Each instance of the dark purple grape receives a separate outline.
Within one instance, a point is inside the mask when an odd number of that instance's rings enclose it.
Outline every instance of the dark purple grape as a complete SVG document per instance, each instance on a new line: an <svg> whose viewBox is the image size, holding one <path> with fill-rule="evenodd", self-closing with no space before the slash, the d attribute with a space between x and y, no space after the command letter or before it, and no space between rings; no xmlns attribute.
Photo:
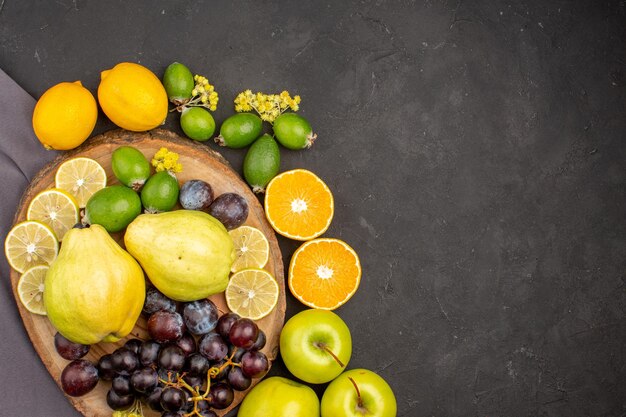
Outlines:
<svg viewBox="0 0 626 417"><path fill-rule="evenodd" d="M85 345L72 342L64 337L64 336L57 332L55 335L54 340L55 349L62 358L69 360L74 360L79 359L83 357L88 353L90 349L90 345Z"/></svg>
<svg viewBox="0 0 626 417"><path fill-rule="evenodd" d="M210 363L208 359L202 355L198 353L194 353L186 358L185 370L191 375L203 376L206 377L207 372L210 367Z"/></svg>
<svg viewBox="0 0 626 417"><path fill-rule="evenodd" d="M214 195L212 188L209 184L201 180L194 179L186 182L181 187L179 195L179 202L184 209L193 210L205 210L210 206L213 201Z"/></svg>
<svg viewBox="0 0 626 417"><path fill-rule="evenodd" d="M218 417L216 413L214 411L208 410L200 410L199 413L201 417Z"/></svg>
<svg viewBox="0 0 626 417"><path fill-rule="evenodd" d="M252 378L256 378L260 377L266 373L269 369L269 363L267 358L265 354L261 352L257 351L249 351L244 354L241 360L241 368L244 374Z"/></svg>
<svg viewBox="0 0 626 417"><path fill-rule="evenodd" d="M181 411L185 411L183 412L190 413L193 409L193 401L190 400L191 394L188 389L183 389L184 396L184 400L183 405L180 410Z"/></svg>
<svg viewBox="0 0 626 417"><path fill-rule="evenodd" d="M211 364L211 368L215 367L216 368L221 369L221 370L217 376L213 377L212 376L212 380L222 380L226 378L230 370L231 366L223 366L226 362L226 360L219 360L221 361L212 362Z"/></svg>
<svg viewBox="0 0 626 417"><path fill-rule="evenodd" d="M209 411L211 406L210 407L210 403L206 400L199 400L197 404L197 408L199 412L205 411Z"/></svg>
<svg viewBox="0 0 626 417"><path fill-rule="evenodd" d="M106 401L110 408L114 410L123 410L128 408L134 403L135 399L135 395L127 395L121 396L116 393L113 389L110 389L107 394Z"/></svg>
<svg viewBox="0 0 626 417"><path fill-rule="evenodd" d="M234 398L234 393L232 388L228 384L221 382L219 382L211 387L210 394L210 405L214 408L218 409L222 409L226 408L233 402Z"/></svg>
<svg viewBox="0 0 626 417"><path fill-rule="evenodd" d="M204 299L184 304L183 316L185 324L190 332L196 335L203 335L215 329L218 319L218 309L212 301Z"/></svg>
<svg viewBox="0 0 626 417"><path fill-rule="evenodd" d="M163 294L159 290L154 287L151 287L146 290L146 295L142 312L148 315L150 315L158 311L165 311L176 312L176 302Z"/></svg>
<svg viewBox="0 0 626 417"><path fill-rule="evenodd" d="M266 344L266 337L265 333L261 330L259 329L258 335L256 340L253 345L249 350L261 350Z"/></svg>
<svg viewBox="0 0 626 417"><path fill-rule="evenodd" d="M241 348L237 348L237 347L231 345L229 348L229 352L228 355L233 363L240 363L241 361L242 356L246 353L246 350ZM233 354L234 351L234 356Z"/></svg>
<svg viewBox="0 0 626 417"><path fill-rule="evenodd" d="M186 332L182 337L174 343L181 348L186 356L195 353L197 348L195 339L190 333Z"/></svg>
<svg viewBox="0 0 626 417"><path fill-rule="evenodd" d="M251 378L244 374L240 367L233 367L228 374L227 381L234 390L243 391L249 388L252 382Z"/></svg>
<svg viewBox="0 0 626 417"><path fill-rule="evenodd" d="M229 334L230 343L239 348L248 349L253 346L257 338L259 330L257 325L252 320L245 318L240 318L232 325Z"/></svg>
<svg viewBox="0 0 626 417"><path fill-rule="evenodd" d="M225 341L229 342L229 335L230 329L233 323L241 317L235 313L230 312L221 316L218 321L217 325L216 330L222 337Z"/></svg>
<svg viewBox="0 0 626 417"><path fill-rule="evenodd" d="M104 354L99 360L97 366L98 371L100 379L108 381L113 379L116 374L116 372L113 366L112 359L112 355L108 354Z"/></svg>
<svg viewBox="0 0 626 417"><path fill-rule="evenodd" d="M182 417L186 414L184 412L180 411L173 412L171 411L164 411L161 415L161 417Z"/></svg>
<svg viewBox="0 0 626 417"><path fill-rule="evenodd" d="M206 381L206 374L204 377L195 375L185 375L183 378L186 383L193 388L197 388L198 390L202 391Z"/></svg>
<svg viewBox="0 0 626 417"><path fill-rule="evenodd" d="M147 328L151 338L159 343L164 343L173 342L181 338L185 331L185 327L182 316L178 312L162 311L157 311L150 316L147 323Z"/></svg>
<svg viewBox="0 0 626 417"><path fill-rule="evenodd" d="M158 356L161 346L159 343L149 340L151 341L144 341L141 346L139 350L138 357L141 364L143 366L155 365L157 362Z"/></svg>
<svg viewBox="0 0 626 417"><path fill-rule="evenodd" d="M179 346L173 345L168 345L162 348L159 354L158 360L158 364L161 368L173 371L180 371L183 369L185 362L185 356L184 352Z"/></svg>
<svg viewBox="0 0 626 417"><path fill-rule="evenodd" d="M162 390L160 402L161 406L167 411L171 411L175 412L181 409L185 405L185 401L186 397L182 390L174 387L167 387Z"/></svg>
<svg viewBox="0 0 626 417"><path fill-rule="evenodd" d="M153 390L158 384L158 374L153 368L149 367L144 367L144 368L137 370L131 375L130 380L130 384L134 390L140 393L147 393Z"/></svg>
<svg viewBox="0 0 626 417"><path fill-rule="evenodd" d="M248 216L248 204L244 197L234 193L226 193L217 197L210 206L208 210L208 213L220 221L228 231L238 227L244 223Z"/></svg>
<svg viewBox="0 0 626 417"><path fill-rule="evenodd" d="M139 365L139 361L136 354L132 350L122 347L115 350L112 354L112 361L113 369L120 375L129 376Z"/></svg>
<svg viewBox="0 0 626 417"><path fill-rule="evenodd" d="M160 399L163 387L157 386L145 396L145 400L146 404L153 410L158 411L162 411L163 409L160 403Z"/></svg>
<svg viewBox="0 0 626 417"><path fill-rule="evenodd" d="M163 368L159 368L157 371L159 379L166 381L172 382L176 382L180 374L178 372L170 370Z"/></svg>
<svg viewBox="0 0 626 417"><path fill-rule="evenodd" d="M203 336L199 341L198 348L198 352L204 356L211 361L216 361L225 358L228 352L228 347L220 335L214 332L212 332Z"/></svg>
<svg viewBox="0 0 626 417"><path fill-rule="evenodd" d="M132 351L137 355L142 344L142 342L140 339L132 338L134 339L130 339L124 344L124 348L125 347Z"/></svg>
<svg viewBox="0 0 626 417"><path fill-rule="evenodd" d="M111 388L114 392L120 396L130 395L132 392L129 376L117 375L112 381Z"/></svg>
<svg viewBox="0 0 626 417"><path fill-rule="evenodd" d="M84 395L91 391L96 386L99 379L97 369L91 362L81 359L71 361L64 369L61 375L61 382L63 390L65 393L71 396L76 397Z"/></svg>

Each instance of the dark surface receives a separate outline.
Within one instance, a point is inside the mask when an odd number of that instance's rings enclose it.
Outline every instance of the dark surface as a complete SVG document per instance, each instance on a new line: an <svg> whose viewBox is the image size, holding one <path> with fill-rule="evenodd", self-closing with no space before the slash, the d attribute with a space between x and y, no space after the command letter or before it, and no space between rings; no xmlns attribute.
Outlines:
<svg viewBox="0 0 626 417"><path fill-rule="evenodd" d="M399 416L620 416L626 412L625 232L626 130L625 64L626 6L625 1L531 2L480 1L324 2L108 2L84 1L29 2L0 0L0 66L36 99L55 82L80 80L95 93L100 71L124 60L139 62L159 74L175 59L209 78L221 94L217 123L232 113L232 98L246 88L276 93L284 89L303 97L301 114L309 118L320 138L311 151L283 152L283 170L295 167L311 169L327 181L336 198L336 216L326 236L344 239L361 255L364 276L355 298L337 311L353 331L354 351L350 367L366 367L381 373L397 394ZM2 318L1 415L76 416L32 349L13 305ZM240 171L244 151L224 151L226 158ZM298 243L281 239L286 263ZM288 294L288 316L304 308ZM113 127L102 116L95 134ZM169 117L167 127L180 131L175 117ZM278 363L271 373L287 375L285 368ZM15 303L4 293L3 303ZM5 276L2 291L10 290Z"/></svg>

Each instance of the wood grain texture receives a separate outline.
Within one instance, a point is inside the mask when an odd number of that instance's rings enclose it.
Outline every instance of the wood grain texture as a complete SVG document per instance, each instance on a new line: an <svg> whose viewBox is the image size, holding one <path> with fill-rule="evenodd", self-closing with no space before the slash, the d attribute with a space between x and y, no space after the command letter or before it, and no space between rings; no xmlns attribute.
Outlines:
<svg viewBox="0 0 626 417"><path fill-rule="evenodd" d="M262 206L246 184L221 155L205 145L180 137L169 131L157 129L149 132L137 133L120 130L114 130L92 138L76 149L63 154L47 165L38 173L24 193L14 218L14 224L26 219L26 210L31 199L42 190L54 187L54 176L59 165L68 159L80 156L92 158L99 162L107 172L108 185L118 183L111 170L111 154L117 147L125 145L136 147L149 159L162 147L178 153L184 170L177 175L180 184L191 179L200 179L210 183L216 196L226 192L235 192L245 197L249 205L250 212L245 224L259 228L268 239L270 246L270 259L265 267L277 280L280 290L279 302L271 314L257 322L267 335L267 344L263 351L272 363L278 354L279 336L284 320L286 306L283 261L274 231L266 220ZM47 318L30 313L20 304L16 291L19 274L12 270L10 276L13 292L26 330L39 356L52 376L60 387L60 374L68 362L56 353L53 341L55 330ZM110 382L100 381L93 391L80 398L68 398L76 409L87 417L110 417L112 411L106 404L106 393L110 386ZM145 318L141 316L131 334L119 343L101 343L93 346L86 358L95 363L104 354L112 352L126 340L133 337L147 338ZM222 313L228 311L223 294L218 294L211 297ZM220 411L218 415L222 416L240 403L245 393L236 393L234 402L228 409ZM146 417L154 417L161 415L144 407ZM123 246L122 232L113 237ZM260 380L255 378L252 387Z"/></svg>

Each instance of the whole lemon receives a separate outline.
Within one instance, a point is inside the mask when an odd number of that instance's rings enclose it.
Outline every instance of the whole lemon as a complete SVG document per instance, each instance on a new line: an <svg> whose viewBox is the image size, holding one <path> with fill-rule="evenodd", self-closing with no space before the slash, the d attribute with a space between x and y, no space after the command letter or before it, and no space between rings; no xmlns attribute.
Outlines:
<svg viewBox="0 0 626 417"><path fill-rule="evenodd" d="M78 81L74 82L63 82L55 85L46 91L37 102L33 114L32 123L35 134L39 140L47 149L66 150L75 148L84 142L89 137L95 126L97 118L97 105L94 96Z"/></svg>
<svg viewBox="0 0 626 417"><path fill-rule="evenodd" d="M134 63L123 62L110 69L101 72L101 80L98 90L98 97L101 108L113 123L125 129L133 131L144 131L152 129L162 124L167 116L168 108L168 101L165 89L156 75L144 66Z"/></svg>

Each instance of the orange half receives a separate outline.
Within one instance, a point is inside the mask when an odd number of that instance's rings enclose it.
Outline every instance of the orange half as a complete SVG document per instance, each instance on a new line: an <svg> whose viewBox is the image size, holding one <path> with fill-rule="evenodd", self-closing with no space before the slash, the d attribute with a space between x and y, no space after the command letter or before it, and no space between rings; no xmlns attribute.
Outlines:
<svg viewBox="0 0 626 417"><path fill-rule="evenodd" d="M296 169L281 173L268 184L265 195L265 210L267 219L276 232L291 239L305 241L316 238L325 232L330 225L334 212L334 202L332 194L327 185L312 172L302 169Z"/></svg>
<svg viewBox="0 0 626 417"><path fill-rule="evenodd" d="M288 284L291 292L298 300L309 307L328 310L334 310L348 301L355 293L360 283L361 275L361 266L359 258L355 251L346 243L337 239L321 238L309 241L300 246L292 256L289 269Z"/></svg>

